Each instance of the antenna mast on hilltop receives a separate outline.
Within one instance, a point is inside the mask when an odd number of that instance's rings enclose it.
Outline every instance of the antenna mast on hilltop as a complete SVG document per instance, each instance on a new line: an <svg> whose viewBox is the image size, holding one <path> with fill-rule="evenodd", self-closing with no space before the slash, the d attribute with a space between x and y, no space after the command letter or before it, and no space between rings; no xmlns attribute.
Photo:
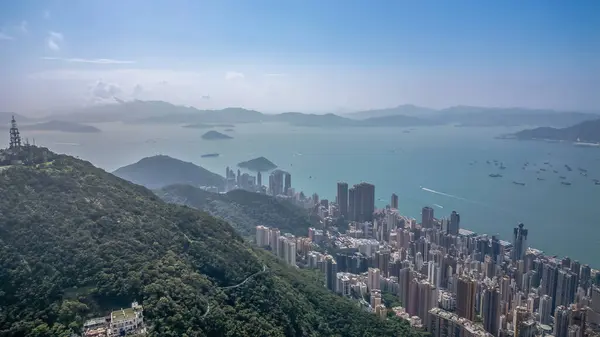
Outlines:
<svg viewBox="0 0 600 337"><path fill-rule="evenodd" d="M13 149L14 148L20 148L21 146L21 140L18 128L17 129L17 124L13 115L12 118L10 132L10 139L9 148Z"/></svg>

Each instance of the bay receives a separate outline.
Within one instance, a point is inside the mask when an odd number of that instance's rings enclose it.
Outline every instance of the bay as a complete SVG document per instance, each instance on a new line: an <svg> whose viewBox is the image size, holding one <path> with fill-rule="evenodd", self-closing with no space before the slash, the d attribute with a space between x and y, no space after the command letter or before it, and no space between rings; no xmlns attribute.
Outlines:
<svg viewBox="0 0 600 337"><path fill-rule="evenodd" d="M232 135L232 140L204 140L200 137L206 130L189 129L174 125L132 125L117 123L94 124L104 132L85 134L50 132L26 132L22 135L54 151L80 157L108 171L135 162L143 157L162 154L193 162L224 176L226 165L234 168L238 162L263 156L292 174L292 186L309 194L316 192L323 198L335 200L336 182L345 181L351 185L363 181L374 183L378 208L388 203L392 193L398 194L400 212L419 219L421 207L428 205L434 208L436 217L448 216L453 209L461 214L461 227L478 233L499 234L502 239L511 241L513 228L522 221L529 230L528 244L552 255L567 256L598 268L600 263L600 185L594 185L592 178L600 179L600 149L591 147L577 147L569 144L495 139L499 135L515 131L521 128L427 127L412 129L390 128L314 128L292 126L285 124L237 124L232 132L224 132L221 127L215 130ZM218 158L200 158L205 153L220 153ZM503 171L493 164L494 159L505 164ZM559 176L566 176L571 185L563 185ZM588 177L580 175L579 167L588 169ZM490 178L490 173L501 173L503 178ZM512 181L523 182L526 186L516 185ZM530 163L526 169L521 169L526 161ZM574 170L566 171L565 164Z"/></svg>

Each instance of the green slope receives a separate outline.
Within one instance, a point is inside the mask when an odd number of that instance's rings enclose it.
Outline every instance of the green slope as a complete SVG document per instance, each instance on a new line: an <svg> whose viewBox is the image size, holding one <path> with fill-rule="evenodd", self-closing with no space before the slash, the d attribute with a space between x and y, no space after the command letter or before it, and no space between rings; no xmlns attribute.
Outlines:
<svg viewBox="0 0 600 337"><path fill-rule="evenodd" d="M194 209L163 202L149 190L116 177L85 162L66 156L46 155L52 161L46 164L10 167L0 171L0 272L0 336L65 336L78 331L84 319L122 307L135 299L142 303L152 336L407 336L413 334L409 328L396 321L383 321L356 308L355 304L330 293L314 280L314 274L309 271L299 271L284 265L267 252L249 247L230 225Z"/></svg>
<svg viewBox="0 0 600 337"><path fill-rule="evenodd" d="M154 192L166 201L190 206L207 212L214 216L227 221L243 236L254 235L256 226L260 225L279 228L283 233L287 232L297 235L307 236L311 222L306 211L288 202L279 200L267 195L240 190L234 190L224 194L213 193L187 185L171 185Z"/></svg>

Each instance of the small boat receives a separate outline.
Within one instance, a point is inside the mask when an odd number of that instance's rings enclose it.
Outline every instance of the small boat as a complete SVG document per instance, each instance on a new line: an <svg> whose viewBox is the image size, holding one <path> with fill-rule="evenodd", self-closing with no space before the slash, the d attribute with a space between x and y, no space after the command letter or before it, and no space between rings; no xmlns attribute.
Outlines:
<svg viewBox="0 0 600 337"><path fill-rule="evenodd" d="M569 171L572 171L572 168L568 165L565 164L565 168Z"/></svg>
<svg viewBox="0 0 600 337"><path fill-rule="evenodd" d="M500 165L500 169L506 169L506 168L503 164L502 162Z"/></svg>
<svg viewBox="0 0 600 337"><path fill-rule="evenodd" d="M217 157L221 154L217 153L208 153L210 154L205 154L201 155L201 158L206 158Z"/></svg>
<svg viewBox="0 0 600 337"><path fill-rule="evenodd" d="M485 162L488 164L490 164L490 161L488 160Z"/></svg>
<svg viewBox="0 0 600 337"><path fill-rule="evenodd" d="M546 179L538 177L537 179L538 181L542 181Z"/></svg>
<svg viewBox="0 0 600 337"><path fill-rule="evenodd" d="M600 181L595 181L595 185L600 185Z"/></svg>
<svg viewBox="0 0 600 337"><path fill-rule="evenodd" d="M546 171L546 169L545 168L541 168L540 171Z"/></svg>
<svg viewBox="0 0 600 337"><path fill-rule="evenodd" d="M544 164L549 165L551 163L547 162L544 162Z"/></svg>
<svg viewBox="0 0 600 337"><path fill-rule="evenodd" d="M501 177L503 176L500 174L489 174L489 178L490 177L494 178Z"/></svg>
<svg viewBox="0 0 600 337"><path fill-rule="evenodd" d="M563 182L565 181L561 182L561 184L566 185L571 185L571 183L569 182Z"/></svg>
<svg viewBox="0 0 600 337"><path fill-rule="evenodd" d="M513 184L523 186L527 185L526 184L522 182L513 181Z"/></svg>
<svg viewBox="0 0 600 337"><path fill-rule="evenodd" d="M558 178L562 179L566 179L566 177L565 176L561 176Z"/></svg>
<svg viewBox="0 0 600 337"><path fill-rule="evenodd" d="M580 172L580 175L585 176L587 176L587 173L585 172Z"/></svg>
<svg viewBox="0 0 600 337"><path fill-rule="evenodd" d="M554 173L558 173L558 171L557 170L553 170Z"/></svg>

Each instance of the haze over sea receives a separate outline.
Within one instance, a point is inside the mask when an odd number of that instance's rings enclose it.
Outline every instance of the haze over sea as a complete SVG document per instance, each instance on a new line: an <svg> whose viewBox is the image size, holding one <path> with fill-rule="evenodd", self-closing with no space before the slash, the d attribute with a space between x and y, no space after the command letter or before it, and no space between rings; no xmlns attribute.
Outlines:
<svg viewBox="0 0 600 337"><path fill-rule="evenodd" d="M448 216L453 209L461 214L461 227L478 233L499 234L502 239L511 241L513 227L522 221L529 230L529 245L552 255L567 256L598 268L600 259L600 206L600 186L594 185L592 178L600 178L600 149L573 146L568 144L494 139L498 135L515 131L522 128L426 127L411 130L396 128L309 128L278 124L237 124L231 134L235 139L222 141L202 140L201 136L206 130L188 129L172 125L133 125L112 123L96 125L103 133L85 134L27 131L23 135L55 151L77 156L109 171L137 161L143 157L161 154L192 162L222 175L226 166L235 167L238 162L264 156L292 174L292 185L296 189L334 201L337 181L347 181L350 185L364 181L374 183L378 208L387 205L392 193L398 194L400 213L419 218L422 206L429 205L434 208L436 217ZM201 158L202 153L221 153L218 158ZM493 164L493 160L504 163L507 169L501 170ZM559 176L566 176L571 186L562 185ZM580 174L578 167L589 170L587 178ZM490 178L489 173L502 173L502 178ZM525 182L526 186L515 185L513 181ZM526 170L521 169L525 162L531 163ZM573 168L572 172L566 171L565 164ZM536 173L543 166L548 171Z"/></svg>

